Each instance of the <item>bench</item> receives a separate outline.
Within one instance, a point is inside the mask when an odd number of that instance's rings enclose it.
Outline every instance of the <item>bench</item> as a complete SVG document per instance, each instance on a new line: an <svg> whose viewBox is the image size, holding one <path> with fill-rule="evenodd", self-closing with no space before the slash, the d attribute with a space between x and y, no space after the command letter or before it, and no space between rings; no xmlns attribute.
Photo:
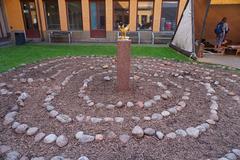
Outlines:
<svg viewBox="0 0 240 160"><path fill-rule="evenodd" d="M136 31L137 32L127 32L127 35L126 36L130 38L132 41L133 42L138 42L136 43L140 44L140 32ZM118 30L117 35L118 40L120 37L120 33Z"/></svg>
<svg viewBox="0 0 240 160"><path fill-rule="evenodd" d="M222 47L221 50L221 54L224 55L227 49L236 50L237 50L236 53L236 57L239 53L240 55L240 45L229 45L226 47Z"/></svg>
<svg viewBox="0 0 240 160"><path fill-rule="evenodd" d="M71 42L72 32L64 31L53 31L49 33L49 43L53 42L52 41L52 38L64 38L64 37L68 38L69 45Z"/></svg>
<svg viewBox="0 0 240 160"><path fill-rule="evenodd" d="M166 43L168 43L171 41L172 37L174 34L174 32L152 32L152 44L155 44L156 39L157 40L161 40L159 41L163 40L168 42Z"/></svg>
<svg viewBox="0 0 240 160"><path fill-rule="evenodd" d="M234 49L238 50L236 52L236 55L240 54L240 45L229 45L228 48Z"/></svg>

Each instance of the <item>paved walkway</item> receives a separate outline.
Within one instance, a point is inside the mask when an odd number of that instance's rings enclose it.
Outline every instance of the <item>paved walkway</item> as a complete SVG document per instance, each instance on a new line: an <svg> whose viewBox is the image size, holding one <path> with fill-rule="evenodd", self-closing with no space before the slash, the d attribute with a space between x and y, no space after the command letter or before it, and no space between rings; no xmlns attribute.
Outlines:
<svg viewBox="0 0 240 160"><path fill-rule="evenodd" d="M209 63L214 64L219 64L228 66L240 69L240 56L232 55L222 55L212 54L214 53L210 54L209 53L204 55L204 58L198 58L198 61L201 62Z"/></svg>

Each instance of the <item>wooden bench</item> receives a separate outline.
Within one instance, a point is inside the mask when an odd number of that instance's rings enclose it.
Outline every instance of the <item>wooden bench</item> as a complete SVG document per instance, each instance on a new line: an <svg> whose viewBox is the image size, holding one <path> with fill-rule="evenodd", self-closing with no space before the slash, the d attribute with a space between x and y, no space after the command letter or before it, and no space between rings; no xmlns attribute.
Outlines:
<svg viewBox="0 0 240 160"><path fill-rule="evenodd" d="M127 32L127 35L126 36L130 38L132 41L133 42L135 42L139 44L141 43L140 38L140 32L136 31L137 32ZM117 38L120 38L120 32L117 32Z"/></svg>
<svg viewBox="0 0 240 160"><path fill-rule="evenodd" d="M49 33L49 43L53 42L52 41L52 38L68 38L69 45L71 42L72 32L64 31L53 31Z"/></svg>
<svg viewBox="0 0 240 160"><path fill-rule="evenodd" d="M159 41L163 40L169 42L171 41L172 37L174 34L174 32L152 32L152 44L156 44L155 43L156 40L161 40Z"/></svg>
<svg viewBox="0 0 240 160"><path fill-rule="evenodd" d="M238 50L236 52L236 55L240 54L240 45L229 45L228 48L234 49Z"/></svg>

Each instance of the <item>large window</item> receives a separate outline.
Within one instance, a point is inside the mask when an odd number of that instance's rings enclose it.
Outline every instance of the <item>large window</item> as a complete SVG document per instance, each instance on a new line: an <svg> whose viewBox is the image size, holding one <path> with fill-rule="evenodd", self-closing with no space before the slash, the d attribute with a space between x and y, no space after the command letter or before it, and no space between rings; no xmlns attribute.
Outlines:
<svg viewBox="0 0 240 160"><path fill-rule="evenodd" d="M176 1L164 0L162 4L162 13L161 20L160 31L175 31L177 24L177 19L178 5L178 1L174 0Z"/></svg>
<svg viewBox="0 0 240 160"><path fill-rule="evenodd" d="M81 4L81 0L67 0L67 4L68 20L68 24L70 25L68 25L70 30L82 30L82 13Z"/></svg>
<svg viewBox="0 0 240 160"><path fill-rule="evenodd" d="M45 0L45 8L47 20L47 28L50 30L56 30L60 29L60 22L59 15L58 0Z"/></svg>
<svg viewBox="0 0 240 160"><path fill-rule="evenodd" d="M143 0L145 1L138 1L138 5L137 20L137 30L152 30L153 18L153 10L154 2L152 1L147 1Z"/></svg>
<svg viewBox="0 0 240 160"><path fill-rule="evenodd" d="M129 1L127 0L114 0L113 3L113 26L114 30L117 30L119 25L128 25L129 23Z"/></svg>

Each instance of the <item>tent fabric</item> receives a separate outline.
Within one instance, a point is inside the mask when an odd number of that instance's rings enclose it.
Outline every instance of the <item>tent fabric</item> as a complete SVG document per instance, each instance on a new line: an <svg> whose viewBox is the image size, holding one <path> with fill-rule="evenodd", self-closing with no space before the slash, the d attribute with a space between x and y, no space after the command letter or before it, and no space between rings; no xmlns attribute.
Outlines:
<svg viewBox="0 0 240 160"><path fill-rule="evenodd" d="M190 54L194 52L192 43L193 35L192 24L193 26L192 19L192 0L189 0L182 15L182 17L179 23L176 31L172 41L170 45L174 48L178 48L184 52Z"/></svg>

